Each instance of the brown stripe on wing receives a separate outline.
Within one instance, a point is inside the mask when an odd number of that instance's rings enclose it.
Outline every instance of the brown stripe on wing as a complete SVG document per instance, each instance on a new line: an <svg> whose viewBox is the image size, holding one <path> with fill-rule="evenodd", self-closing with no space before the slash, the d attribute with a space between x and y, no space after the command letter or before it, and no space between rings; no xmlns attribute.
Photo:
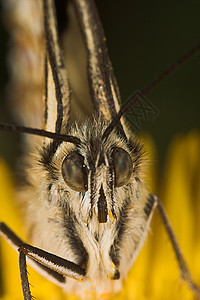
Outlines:
<svg viewBox="0 0 200 300"><path fill-rule="evenodd" d="M112 120L116 113L119 109L120 98L117 84L115 79L110 60L108 54L106 45L105 36L100 20L99 16L94 3L90 0L75 0L76 8L78 15L80 24L84 37L88 54L88 73L89 77L92 100L94 104L96 110L103 115L106 120Z"/></svg>
<svg viewBox="0 0 200 300"><path fill-rule="evenodd" d="M43 0L44 18L44 23L46 42L48 57L47 67L46 78L45 80L48 86L48 90L46 94L46 106L45 110L46 116L46 130L53 130L50 127L52 123L56 126L54 129L56 133L60 133L62 126L64 120L67 124L69 120L70 108L70 93L68 79L60 46L58 35L56 17L54 4L52 0ZM49 90L51 85L53 80L53 90L51 91ZM52 108L56 105L56 110Z"/></svg>

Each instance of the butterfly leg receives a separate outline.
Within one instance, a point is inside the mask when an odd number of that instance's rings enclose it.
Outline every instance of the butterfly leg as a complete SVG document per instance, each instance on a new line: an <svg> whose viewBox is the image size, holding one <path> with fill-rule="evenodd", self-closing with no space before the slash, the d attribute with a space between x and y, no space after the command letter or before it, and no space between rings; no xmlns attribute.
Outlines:
<svg viewBox="0 0 200 300"><path fill-rule="evenodd" d="M153 195L154 198L157 203L157 206L159 213L164 225L168 235L174 251L176 256L179 267L180 268L181 276L187 283L189 287L200 300L200 289L195 283L192 278L187 266L186 262L181 251L171 225L168 218L162 203L160 199L155 195Z"/></svg>
<svg viewBox="0 0 200 300"><path fill-rule="evenodd" d="M24 298L24 300L31 300L32 298L31 292L30 289L30 284L29 284L27 268L26 261L26 256L24 252L22 251L20 251L19 256L19 261L20 273L22 289Z"/></svg>
<svg viewBox="0 0 200 300"><path fill-rule="evenodd" d="M32 298L30 291L27 272L26 263L26 256L30 259L30 263L40 274L44 275L54 282L61 286L65 283L65 276L70 277L77 280L81 280L85 278L86 273L85 269L81 268L79 265L48 252L24 243L4 222L0 222L0 235L6 239L11 245L14 249L19 251L19 262L21 279L23 292L25 300L31 300Z"/></svg>

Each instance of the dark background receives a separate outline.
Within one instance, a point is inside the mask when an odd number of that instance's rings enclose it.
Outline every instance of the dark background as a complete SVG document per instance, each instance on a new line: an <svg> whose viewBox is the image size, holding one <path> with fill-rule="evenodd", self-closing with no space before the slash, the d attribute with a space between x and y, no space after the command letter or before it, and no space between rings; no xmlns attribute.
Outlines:
<svg viewBox="0 0 200 300"><path fill-rule="evenodd" d="M154 77L158 75L171 65L175 61L180 58L196 44L200 41L200 0L194 0L189 1L183 0L174 1L170 0L166 1L137 1L129 0L125 1L103 0L98 0L97 4L106 35L109 52L120 88L122 99L125 100L137 90L141 90L144 86L152 81ZM149 101L159 110L159 115L154 119L141 123L141 132L146 131L150 132L155 140L159 155L158 159L161 166L164 161L168 145L173 138L177 133L186 133L193 129L200 129L200 51L170 76L153 91L146 96ZM0 122L8 121L13 122L9 115L4 102L5 97L4 90L8 79L6 65L6 56L9 40L7 33L1 23L0 58L0 97ZM16 135L8 133L0 133L0 155L4 155L12 167L14 163L13 155L20 147Z"/></svg>

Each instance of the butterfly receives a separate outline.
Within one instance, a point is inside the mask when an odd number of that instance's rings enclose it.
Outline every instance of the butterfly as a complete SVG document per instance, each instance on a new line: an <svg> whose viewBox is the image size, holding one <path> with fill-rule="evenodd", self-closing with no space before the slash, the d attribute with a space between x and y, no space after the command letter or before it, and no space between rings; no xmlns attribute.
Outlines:
<svg viewBox="0 0 200 300"><path fill-rule="evenodd" d="M0 227L1 235L6 238L19 253L19 263L24 299L32 299L26 266L26 257L39 272L69 292L75 292L83 298L89 289L99 294L120 291L121 281L125 277L141 248L147 235L154 210L157 207L172 243L182 275L194 292L199 296L199 289L191 278L160 199L148 191L144 181L145 161L144 148L132 132L124 116L126 111L131 109L134 102L144 111L144 103L150 112L157 113L155 107L148 102L144 95L163 79L163 74L129 99L125 105L121 105L119 90L106 47L106 39L94 2L75 0L68 8L71 30L65 37L62 50L59 34L64 30L57 22L58 11L51 0L45 1L32 4L38 14L30 14L38 26L35 26L35 35L40 42L40 47L33 45L38 53L37 64L33 64L29 45L35 41L25 42L25 57L34 70L29 74L33 85L31 91L28 84L26 91L29 95L26 105L19 103L20 93L16 93L17 106L27 127L1 124L0 129L7 131L28 133L26 142L29 153L23 160L25 170L21 195L22 203L26 212L27 226L32 244L27 244L20 238L3 222ZM81 96L77 85L80 68L89 84ZM75 43L82 39L82 47L75 47L76 51L70 51L71 44ZM178 64L198 50L199 46L191 50ZM177 63L167 70L169 74L175 67ZM78 71L73 65L78 62ZM23 79L26 79L26 71ZM77 30L79 24L81 29Z"/></svg>

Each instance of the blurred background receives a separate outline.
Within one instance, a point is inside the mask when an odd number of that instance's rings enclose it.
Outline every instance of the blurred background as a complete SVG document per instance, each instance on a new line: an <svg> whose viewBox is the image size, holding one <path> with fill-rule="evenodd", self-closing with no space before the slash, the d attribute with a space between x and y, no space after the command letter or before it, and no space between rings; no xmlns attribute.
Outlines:
<svg viewBox="0 0 200 300"><path fill-rule="evenodd" d="M200 4L199 0L193 0L189 2L187 0L169 1L162 2L158 1L136 1L128 0L124 1L104 0L96 0L97 4L106 35L109 52L111 59L121 92L122 100L124 101L137 90L140 90L162 72L199 42L200 34L200 20L199 16ZM158 161L162 166L168 145L176 133L186 133L192 129L200 129L200 53L198 53L171 75L153 91L146 96L149 101L158 109L159 115L154 119L141 123L141 132L146 131L150 132L156 143L158 154ZM8 79L8 71L6 65L8 46L9 48L9 36L1 22L0 34L1 38L0 57L0 122L11 121L8 110L5 103L5 90ZM12 134L5 134L1 133L1 140L0 155L4 155L11 165L13 164L12 153L18 149L17 143L18 137ZM4 136L8 136L8 140L3 142Z"/></svg>

